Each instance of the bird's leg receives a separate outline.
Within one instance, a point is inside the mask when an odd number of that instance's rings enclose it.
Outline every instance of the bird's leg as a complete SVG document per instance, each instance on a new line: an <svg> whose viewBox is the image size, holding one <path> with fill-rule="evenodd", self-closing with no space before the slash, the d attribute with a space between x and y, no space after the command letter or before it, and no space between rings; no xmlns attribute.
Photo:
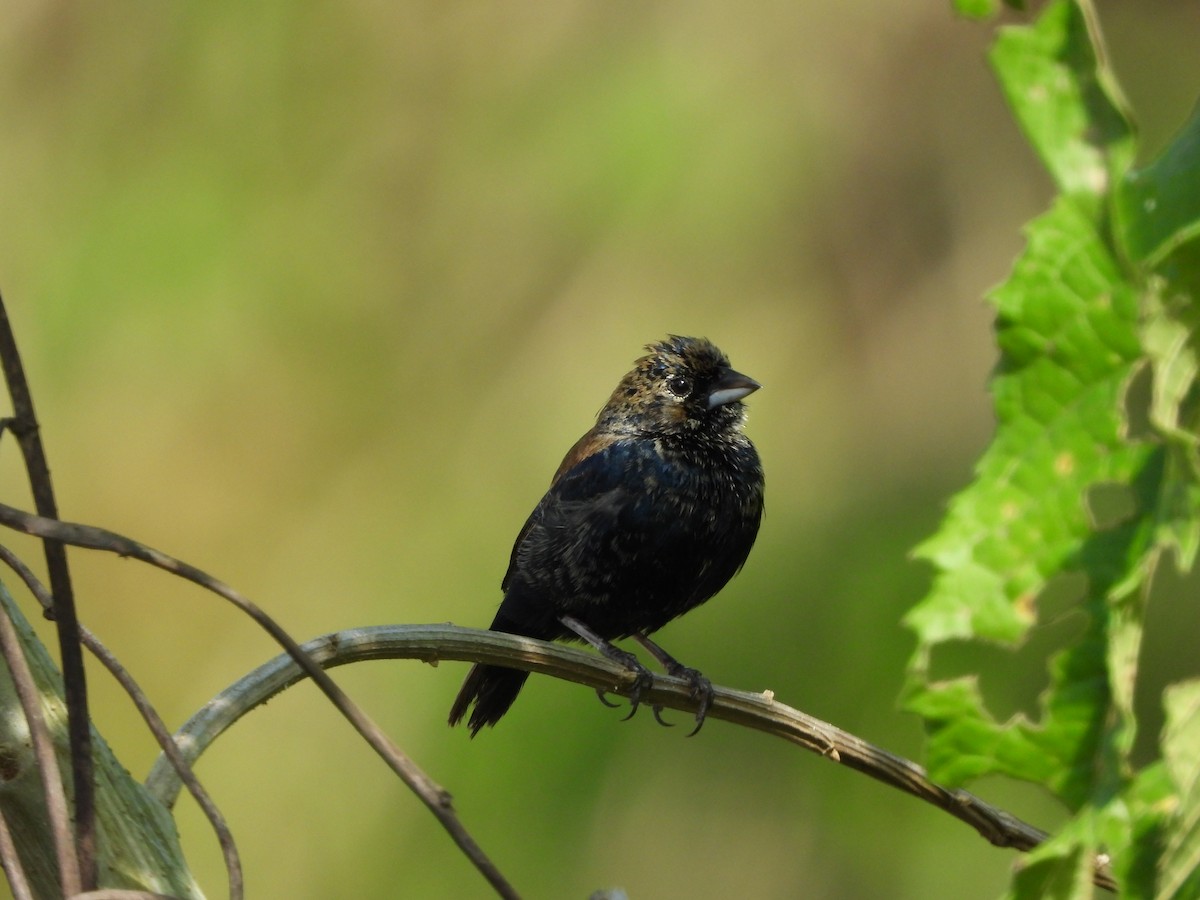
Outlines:
<svg viewBox="0 0 1200 900"><path fill-rule="evenodd" d="M688 736L694 736L702 726L713 701L714 693L711 681L697 670L682 664L647 636L640 634L632 635L664 668L669 675L680 678L688 682L691 688L690 696L700 702L696 714L696 726Z"/></svg>
<svg viewBox="0 0 1200 900"><path fill-rule="evenodd" d="M633 653L620 649L597 634L579 620L569 615L563 615L558 618L563 625L606 657L635 673L635 680L630 696L631 710L626 719L631 718L637 711L642 693L653 685L653 674L637 658ZM602 703L610 707L615 706L605 699L603 690L598 689L597 693Z"/></svg>

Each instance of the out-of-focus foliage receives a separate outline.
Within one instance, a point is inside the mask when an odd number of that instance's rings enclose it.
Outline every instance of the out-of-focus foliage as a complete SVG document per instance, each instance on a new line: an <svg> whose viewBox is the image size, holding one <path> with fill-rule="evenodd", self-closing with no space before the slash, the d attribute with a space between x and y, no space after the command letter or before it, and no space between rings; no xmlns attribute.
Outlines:
<svg viewBox="0 0 1200 900"><path fill-rule="evenodd" d="M931 775L954 785L997 772L1045 786L1074 814L1052 840L1036 851L1013 884L1013 897L1091 897L1092 860L1109 853L1124 896L1189 897L1200 884L1195 781L1200 749L1191 720L1199 680L1182 681L1163 692L1168 723L1156 759L1139 767L1132 758L1139 717L1134 707L1152 576L1167 550L1182 568L1191 569L1200 532L1200 461L1196 453L1196 287L1200 282L1194 238L1200 231L1200 150L1193 122L1145 168L1134 170L1134 134L1104 51L1094 10L1088 0L1060 0L1047 5L1033 24L1002 30L991 56L1010 104L1060 192L1051 210L1028 226L1028 244L1007 281L993 292L1001 357L991 385L998 421L997 435L977 466L975 483L955 497L939 532L918 549L939 570L932 593L906 616L920 642L909 671L908 706L923 715L930 730L928 754ZM1036 713L998 721L974 674L932 678L933 651L949 642L988 641L1016 647L1037 626L1070 613L1080 624L1050 656L1048 684ZM1048 614L1042 603L1055 578L1082 575L1077 596ZM1153 401L1130 398L1138 373L1145 371ZM1131 429L1134 414L1148 421L1144 429Z"/></svg>
<svg viewBox="0 0 1200 900"><path fill-rule="evenodd" d="M645 343L669 332L707 334L765 387L753 397L749 427L767 466L767 519L746 570L716 599L663 632L669 649L722 684L764 690L909 757L920 754L920 723L894 708L911 639L897 624L929 578L905 553L935 528L942 500L963 483L993 428L984 385L995 358L985 293L1022 249L1020 227L1049 205L1051 186L1021 138L984 64L987 30L955 18L945 3L647 4L335 3L75 4L17 0L0 22L0 282L30 371L64 516L123 531L210 570L266 607L299 636L381 621L490 622L512 539L559 461ZM999 894L1014 860L946 816L820 759L717 724L691 741L640 716L625 724L581 689L535 678L503 725L471 742L443 722L465 667L391 663L341 669L336 676L444 786L482 845L528 896L579 896L615 884L635 898L673 896L958 898ZM243 721L204 758L199 770L241 842L251 896L489 896L433 820L305 687ZM192 589L127 562L73 553L82 617L132 669L173 724L276 649L238 617ZM1112 53L1151 149L1165 144L1196 96L1194 24L1180 3L1103 6ZM1147 610L1135 760L1156 757L1162 685L1195 671L1190 583L1177 578ZM1036 708L1046 653L1073 625L1048 613L1015 658L996 650L982 683L997 715ZM126 703L98 672L91 679L98 725L137 776L155 752ZM1043 793L993 777L976 789L1041 827L1058 827L1067 814ZM219 896L221 862L198 814L185 802L178 808L186 850L202 883ZM0 488L8 500L26 496L7 444L1 444Z"/></svg>

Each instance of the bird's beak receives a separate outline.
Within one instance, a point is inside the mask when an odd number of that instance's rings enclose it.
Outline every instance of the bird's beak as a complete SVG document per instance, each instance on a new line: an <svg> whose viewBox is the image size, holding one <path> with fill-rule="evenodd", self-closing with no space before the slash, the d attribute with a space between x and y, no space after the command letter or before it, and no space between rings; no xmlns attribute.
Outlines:
<svg viewBox="0 0 1200 900"><path fill-rule="evenodd" d="M712 409L718 406L738 401L759 389L761 385L753 379L734 370L727 368L722 368L717 377L710 387L708 397L708 408Z"/></svg>

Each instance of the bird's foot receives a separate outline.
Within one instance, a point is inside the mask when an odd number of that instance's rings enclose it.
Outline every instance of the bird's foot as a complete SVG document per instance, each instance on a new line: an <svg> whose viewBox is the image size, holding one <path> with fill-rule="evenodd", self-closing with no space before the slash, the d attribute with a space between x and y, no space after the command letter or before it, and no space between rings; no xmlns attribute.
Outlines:
<svg viewBox="0 0 1200 900"><path fill-rule="evenodd" d="M696 723L694 729L686 736L691 737L698 733L703 725L714 698L714 691L711 681L697 670L677 663L668 667L668 674L682 679L688 682L690 689L690 697L699 702L695 717Z"/></svg>
<svg viewBox="0 0 1200 900"><path fill-rule="evenodd" d="M698 702L695 728L686 736L691 737L698 733L702 726L714 699L714 691L711 681L696 669L683 665L655 642L645 635L635 633L633 637L647 649L660 663L668 674L687 681L690 687L690 697ZM656 713L656 718L662 721Z"/></svg>
<svg viewBox="0 0 1200 900"><path fill-rule="evenodd" d="M626 721L633 717L639 707L643 693L653 686L653 673L640 664L633 655L618 651L624 655L620 657L609 657L635 673L635 680L631 690L630 696L631 710L621 721ZM606 698L604 689L597 689L596 693L603 705L612 708L617 708L620 704L611 702ZM654 717L662 724L667 724L660 719L661 706L654 706Z"/></svg>
<svg viewBox="0 0 1200 900"><path fill-rule="evenodd" d="M633 653L620 649L607 640L601 637L579 620L571 616L565 615L560 617L560 621L565 627L591 645L603 655L634 673L635 679L630 692L631 711L622 721L626 721L634 715L640 705L642 694L653 687L654 679L653 673L644 666ZM603 690L598 689L597 694L604 705L611 707L618 706L606 700Z"/></svg>
<svg viewBox="0 0 1200 900"><path fill-rule="evenodd" d="M621 721L627 721L635 715L641 703L641 699L644 693L653 687L654 679L653 673L642 664L634 654L620 649L608 643L607 648L600 648L602 653L608 658L620 664L636 675L630 690L629 697L631 707L629 712Z"/></svg>

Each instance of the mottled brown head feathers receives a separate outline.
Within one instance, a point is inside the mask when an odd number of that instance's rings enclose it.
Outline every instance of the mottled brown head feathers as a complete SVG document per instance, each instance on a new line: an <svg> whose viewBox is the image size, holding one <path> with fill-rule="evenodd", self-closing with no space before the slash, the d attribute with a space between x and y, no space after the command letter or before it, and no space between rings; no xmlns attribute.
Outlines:
<svg viewBox="0 0 1200 900"><path fill-rule="evenodd" d="M666 340L647 345L648 354L637 361L634 369L623 378L599 416L597 429L614 433L652 435L697 431L727 432L740 430L746 414L741 399L761 386L754 380L733 370L726 355L707 339L670 335Z"/></svg>

